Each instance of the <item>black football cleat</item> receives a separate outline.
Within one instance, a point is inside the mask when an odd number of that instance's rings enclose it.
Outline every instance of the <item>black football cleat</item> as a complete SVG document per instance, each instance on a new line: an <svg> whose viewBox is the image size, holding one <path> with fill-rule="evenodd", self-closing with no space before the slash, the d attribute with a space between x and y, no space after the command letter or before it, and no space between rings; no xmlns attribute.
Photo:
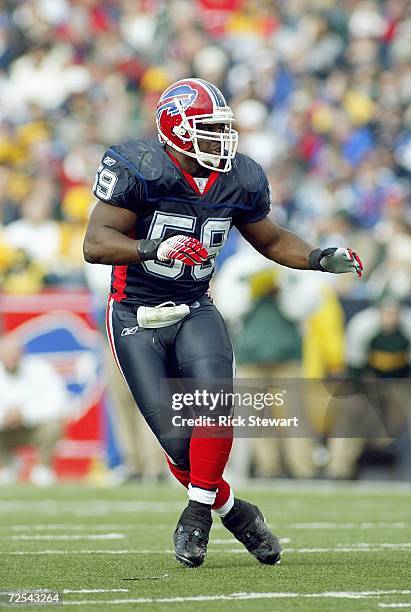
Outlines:
<svg viewBox="0 0 411 612"><path fill-rule="evenodd" d="M175 549L175 559L187 567L191 568L201 566L206 557L208 540L212 522L211 513L211 507L195 502L190 501L188 505L184 510L178 522L173 538Z"/></svg>
<svg viewBox="0 0 411 612"><path fill-rule="evenodd" d="M274 565L280 562L282 549L277 537L273 535L269 529L261 512L257 506L243 500L235 498L233 507L225 517L221 519L223 524L245 547L260 563L265 564Z"/></svg>

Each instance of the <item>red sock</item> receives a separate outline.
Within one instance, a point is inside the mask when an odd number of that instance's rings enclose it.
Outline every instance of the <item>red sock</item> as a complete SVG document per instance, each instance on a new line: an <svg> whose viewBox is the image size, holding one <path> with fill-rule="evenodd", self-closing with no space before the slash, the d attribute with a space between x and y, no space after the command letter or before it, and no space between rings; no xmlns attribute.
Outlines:
<svg viewBox="0 0 411 612"><path fill-rule="evenodd" d="M170 470L174 477L186 488L188 488L188 484L190 483L190 474L189 470L184 470L179 468L174 464L170 461L169 457L166 454L166 459Z"/></svg>
<svg viewBox="0 0 411 612"><path fill-rule="evenodd" d="M218 490L217 497L212 507L218 507L222 505L221 498L228 498L230 488L228 484L223 482L223 473L229 458L233 440L231 427L220 428L203 426L198 426L194 428L190 444L190 482L193 487L198 487L208 490Z"/></svg>
<svg viewBox="0 0 411 612"><path fill-rule="evenodd" d="M231 490L229 483L222 478L218 485L218 489L215 501L211 508L214 510L220 508L227 502L230 496Z"/></svg>
<svg viewBox="0 0 411 612"><path fill-rule="evenodd" d="M227 481L221 478L217 486L217 493L215 501L213 505L212 504L212 509L217 509L224 505L227 501L230 495L231 488ZM178 481L187 489L190 482L190 471L181 469L172 463L166 454L166 459L171 472Z"/></svg>

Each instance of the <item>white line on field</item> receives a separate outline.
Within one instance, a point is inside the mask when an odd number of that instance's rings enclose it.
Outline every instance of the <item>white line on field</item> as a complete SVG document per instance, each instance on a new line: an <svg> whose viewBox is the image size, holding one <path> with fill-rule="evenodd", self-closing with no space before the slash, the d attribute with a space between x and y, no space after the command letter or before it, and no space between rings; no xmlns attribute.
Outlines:
<svg viewBox="0 0 411 612"><path fill-rule="evenodd" d="M47 524L39 523L16 525L8 526L4 525L0 525L0 530L24 531L28 530L39 531L52 531L56 530L79 531L101 531L121 529L125 530L134 529L146 529L154 526L156 530L168 530L173 528L175 522L171 521L170 523L141 523L141 522L129 524L120 523L112 524L100 524L98 525L92 524L51 523ZM280 527L284 529L311 530L359 530L379 528L380 529L400 529L411 528L411 524L404 522L381 522L347 523L316 522L312 523L288 523L272 522L267 524L273 528ZM223 525L216 522L213 525L213 530L225 529Z"/></svg>
<svg viewBox="0 0 411 612"><path fill-rule="evenodd" d="M397 590L392 590L388 591L339 592L302 593L290 592L266 592L234 593L227 595L201 595L197 596L158 598L132 598L102 601L103 600L93 600L65 601L63 605L93 605L110 604L114 605L129 604L133 603L137 604L158 603L156 604L196 602L224 601L292 598L318 598L351 599L364 599L379 598L380 596L404 594L411 594L411 591Z"/></svg>
<svg viewBox="0 0 411 612"><path fill-rule="evenodd" d="M81 550L57 549L49 549L51 550L29 551L14 551L8 552L0 551L0 555L60 555L73 554L77 555L86 554L106 554L110 555L137 554L165 554L174 553L174 550L169 549L157 550L142 549L138 550L124 549L85 549Z"/></svg>
<svg viewBox="0 0 411 612"><path fill-rule="evenodd" d="M69 594L88 593L86 594L92 593L96 593L117 592L129 592L129 589L125 589L119 588L117 589L81 589L77 590L67 589L63 589L63 594Z"/></svg>
<svg viewBox="0 0 411 612"><path fill-rule="evenodd" d="M301 553L330 552L376 552L383 551L388 549L402 551L407 551L411 548L411 543L406 542L404 543L370 543L348 544L338 544L334 547L329 547L325 548L320 547L314 548L293 548L285 549L285 552Z"/></svg>
<svg viewBox="0 0 411 612"><path fill-rule="evenodd" d="M378 606L382 608L411 608L411 603L397 603L387 604L379 603Z"/></svg>
<svg viewBox="0 0 411 612"><path fill-rule="evenodd" d="M86 549L82 550L56 549L51 550L29 551L24 550L6 552L0 550L0 555L54 555L69 554L73 555L90 554L110 554L114 555L131 554L169 554L175 551L171 549L151 550L153 549ZM360 548L348 545L346 546L341 545L337 547L321 548L285 548L284 553L301 553L305 554L318 553L322 553L381 552L387 550L387 545L382 545L375 544L368 547ZM211 549L210 554L222 554L229 553L240 554L247 553L245 549L232 548L223 550L219 549ZM390 544L389 548L393 550L402 551L409 551L409 544Z"/></svg>
<svg viewBox="0 0 411 612"><path fill-rule="evenodd" d="M106 517L111 517L113 513L130 514L134 515L141 514L166 514L172 511L181 511L184 507L184 500L179 503L175 502L162 505L156 504L151 507L146 504L142 504L138 502L129 502L129 505L89 505L88 501L79 501L77 505L68 506L64 504L60 505L47 505L43 506L33 505L31 499L15 505L10 505L6 506L0 501L0 516L3 515L9 518L11 513L18 513L23 515L59 517L69 514L71 519L75 516L76 520L87 519L102 519ZM384 511L385 517L397 522L402 521L404 512L397 510L390 512L388 509ZM275 510L270 510L271 523L284 525L282 522L284 511L283 507L280 514L278 510L278 517ZM336 529L347 520L347 513L332 510L332 514L334 519L341 519L341 523L336 523ZM326 518L330 515L330 511L323 511L325 522L329 524ZM317 510L317 515L321 518L321 510ZM353 522L353 529L357 528ZM332 530L335 527L327 527ZM293 523L293 525L298 525L298 523ZM391 523L387 523L388 528ZM366 508L364 512L369 511ZM269 512L265 512L266 516Z"/></svg>
<svg viewBox="0 0 411 612"><path fill-rule="evenodd" d="M53 531L57 530L80 531L106 531L120 529L133 529L137 527L142 527L146 528L150 526L156 528L169 528L174 523L166 524L162 524L158 525L157 523L147 524L138 523L136 524L102 524L98 525L90 524L73 524L69 523L41 524L37 524L14 525L10 527L0 526L0 529L5 529L15 531L24 531L28 530L37 531Z"/></svg>
<svg viewBox="0 0 411 612"><path fill-rule="evenodd" d="M310 530L326 530L345 529L349 530L354 529L362 529L385 528L403 529L407 527L407 523L403 522L377 522L347 523L319 522L314 522L308 523L287 523L282 526L293 529Z"/></svg>
<svg viewBox="0 0 411 612"><path fill-rule="evenodd" d="M30 531L56 531L60 530L75 531L101 531L121 529L126 530L155 528L155 530L173 530L175 526L175 520L173 520L168 523L142 523L126 524L122 523L112 524L102 524L98 525L88 524L72 524L68 523L48 524L30 524L6 526L7 525L0 525L0 531ZM225 529L223 525L219 523L214 523L212 528L215 530L220 530Z"/></svg>
<svg viewBox="0 0 411 612"><path fill-rule="evenodd" d="M359 543L354 543L350 544L350 547L360 549L365 549L376 546L383 548L395 548L400 545L402 548L411 548L411 542L399 543L367 543L361 542ZM337 544L337 547L344 547L347 545L343 543L344 544Z"/></svg>
<svg viewBox="0 0 411 612"><path fill-rule="evenodd" d="M181 509L184 505L184 501L178 502L119 501L114 501L110 502L103 500L67 500L63 501L49 500L4 500L0 502L0 512L11 512L16 511L32 513L36 512L53 513L60 512L86 516L116 512L157 512L161 513L176 509ZM82 507L86 502L86 508Z"/></svg>
<svg viewBox="0 0 411 612"><path fill-rule="evenodd" d="M88 593L86 594L97 593L122 592L128 593L130 589L120 588L115 589L80 589L76 590L68 589L62 589L63 594L71 594ZM47 593L51 591L48 589L31 589L31 592L40 593ZM16 592L16 588L12 591L0 591L0 595L8 595L12 593L12 592Z"/></svg>
<svg viewBox="0 0 411 612"><path fill-rule="evenodd" d="M46 540L50 541L75 540L117 540L125 538L125 534L115 533L108 533L106 534L90 534L86 535L68 534L50 534L38 535L24 534L9 536L3 539L21 540L26 541L42 541Z"/></svg>

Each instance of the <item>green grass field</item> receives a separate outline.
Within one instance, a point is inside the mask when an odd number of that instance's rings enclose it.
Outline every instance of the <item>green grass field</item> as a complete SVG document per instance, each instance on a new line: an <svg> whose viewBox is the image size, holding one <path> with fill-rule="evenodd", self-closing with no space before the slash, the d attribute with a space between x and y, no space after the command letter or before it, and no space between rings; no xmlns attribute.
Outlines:
<svg viewBox="0 0 411 612"><path fill-rule="evenodd" d="M35 489L29 486L0 488L0 590L47 589L64 591L64 602L80 610L144 609L158 611L167 609L179 611L240 610L364 611L411 607L411 584L410 575L411 529L407 521L411 514L411 491L404 486L359 483L352 485L313 484L278 482L265 487L252 485L240 495L260 505L274 531L283 542L284 550L281 566L260 566L222 527L219 518L215 518L206 563L199 569L187 569L174 561L171 538L178 515L185 504L185 492L170 485L154 488L135 485L112 489L71 486L60 486L53 489Z"/></svg>

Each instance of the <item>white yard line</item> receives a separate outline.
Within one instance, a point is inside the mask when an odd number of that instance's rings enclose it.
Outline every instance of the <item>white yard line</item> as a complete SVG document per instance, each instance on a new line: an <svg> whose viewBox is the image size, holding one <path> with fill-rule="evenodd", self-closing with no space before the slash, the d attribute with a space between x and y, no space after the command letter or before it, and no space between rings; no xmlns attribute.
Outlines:
<svg viewBox="0 0 411 612"><path fill-rule="evenodd" d="M397 543L367 543L361 542L359 543L355 543L349 544L350 547L358 549L366 549L371 548L377 546L383 548L396 548L400 546L405 549L407 548L411 548L411 542ZM337 547L344 547L347 545L344 543L340 544L337 544Z"/></svg>
<svg viewBox="0 0 411 612"><path fill-rule="evenodd" d="M14 502L0 501L0 516L4 515L8 519L12 513L17 513L23 515L53 517L60 517L68 514L78 520L89 518L99 520L110 517L115 513L136 515L141 514L166 514L172 512L177 513L183 509L186 501L182 498L181 502L158 503L134 502L121 502L90 504L88 500L75 503L52 503L34 502L30 500ZM327 511L319 509L317 513L318 518L324 518L324 523L329 526L324 528L333 529L327 518L331 515L337 521L335 529L340 524L347 524L347 513L337 510ZM270 510L269 504L265 504L265 515L270 517L270 523L285 526L282 522L283 516L289 512L281 505L281 511ZM404 514L402 510L394 510L384 509L384 517L394 523L398 524L402 522ZM365 515L371 506L369 505L363 508ZM302 523L290 523L296 527ZM298 512L300 513L300 504L298 504ZM353 529L357 528L353 522ZM322 524L317 521L317 525Z"/></svg>
<svg viewBox="0 0 411 612"><path fill-rule="evenodd" d="M120 588L115 589L79 589L75 590L71 589L63 589L62 592L64 594L76 594L85 593L89 594L94 593L98 593L121 592L128 593L130 589ZM8 595L15 592L24 592L24 589L15 589L8 591L0 591L0 595ZM51 589L30 589L30 592L37 593L49 593Z"/></svg>
<svg viewBox="0 0 411 612"><path fill-rule="evenodd" d="M30 530L37 531L53 531L57 530L78 531L101 531L121 529L125 530L138 529L146 529L152 527L158 530L166 530L174 528L174 520L169 523L143 523L139 522L127 524L123 523L109 524L85 524L57 523L39 523L15 525L10 526L0 525L0 531L26 531ZM267 523L273 528L278 527L282 529L311 530L354 530L383 529L402 529L411 528L411 523L401 522L378 522L348 523L319 522L295 523L271 522ZM225 529L223 525L215 521L213 525L213 530Z"/></svg>
<svg viewBox="0 0 411 612"><path fill-rule="evenodd" d="M181 597L155 598L132 598L102 601L104 600L88 600L72 601L68 600L64 601L64 605L95 605L110 604L114 605L135 604L144 604L153 603L160 604L175 603L198 602L227 601L270 599L303 598L358 599L371 599L389 595L410 595L411 591L407 590L391 590L387 591L338 592L303 593L291 592L266 592L234 593L227 595L205 595Z"/></svg>
<svg viewBox="0 0 411 612"><path fill-rule="evenodd" d="M407 524L406 522L369 522L355 523L351 522L347 523L323 522L313 522L311 523L308 522L304 523L287 523L282 526L289 529L310 530L334 530L339 529L343 530L360 529L388 528L397 529L401 529L409 527L411 528L411 524Z"/></svg>
<svg viewBox="0 0 411 612"><path fill-rule="evenodd" d="M118 540L126 538L125 534L115 533L108 533L106 534L87 534L83 535L71 534L50 534L38 535L24 534L9 536L3 539L10 539L16 541L58 541L99 540Z"/></svg>
<svg viewBox="0 0 411 612"><path fill-rule="evenodd" d="M60 530L75 531L107 531L121 529L133 529L140 526L146 528L149 526L164 528L169 528L174 523L157 525L157 523L149 524L125 524L121 523L113 524L98 524L100 525L86 524L54 523L44 524L35 523L31 524L17 525L8 526L0 525L0 529L16 531L26 531L30 530L35 531L56 531Z"/></svg>
<svg viewBox="0 0 411 612"><path fill-rule="evenodd" d="M118 592L122 592L126 593L129 592L129 589L119 588L117 589L80 589L76 590L70 589L63 589L63 594L71 594L88 593L86 594L95 593Z"/></svg>
<svg viewBox="0 0 411 612"><path fill-rule="evenodd" d="M397 603L387 604L379 603L378 606L382 608L411 608L411 603Z"/></svg>
<svg viewBox="0 0 411 612"><path fill-rule="evenodd" d="M110 554L115 555L120 554L170 554L175 552L171 549L151 550L153 549L91 549L78 550L60 549L50 549L52 550L29 551L25 550L11 551L10 552L0 551L0 555L53 555L70 554L74 555L89 554ZM370 544L365 547L359 548L353 545L340 545L336 547L296 548L285 548L283 553L301 553L305 554L320 553L381 552L388 548L392 550L405 551L410 551L410 543L399 544ZM219 549L211 549L209 554L223 554L227 553L242 554L248 554L245 549L233 548L223 550Z"/></svg>
<svg viewBox="0 0 411 612"><path fill-rule="evenodd" d="M411 543L405 542L407 543L361 543L361 545L353 544L339 544L335 547L297 548L292 548L284 549L284 552L293 553L337 553L360 552L381 552L388 549L402 551L410 551Z"/></svg>
<svg viewBox="0 0 411 612"><path fill-rule="evenodd" d="M157 513L164 513L184 508L184 500L167 502L127 501L119 501L91 500L86 500L68 500L64 501L48 500L6 500L0 501L0 513L18 512L35 513L67 513L86 516L118 512L131 513L142 512Z"/></svg>
<svg viewBox="0 0 411 612"><path fill-rule="evenodd" d="M248 600L269 599L299 598L314 599L318 598L337 599L376 599L393 595L411 595L411 590L402 590L351 591L344 592L335 591L312 593L284 592L248 592L232 593L228 595L219 594L209 595L186 596L159 598L132 598L113 600L83 600L79 601L71 600L65 600L63 605L87 605L110 604L117 605L133 603L139 603L143 604L150 603L174 603L197 602L222 601ZM128 593L129 589L119 589L64 589L62 594L124 593ZM378 606L385 608L394 608L411 607L411 603L379 603ZM47 592L47 589L36 589L35 592ZM11 591L1 591L0 595L7 595Z"/></svg>
<svg viewBox="0 0 411 612"><path fill-rule="evenodd" d="M112 524L102 524L98 525L90 524L72 524L68 523L44 524L27 524L7 526L5 525L0 525L0 532L3 531L56 531L60 530L73 531L105 531L121 529L124 530L130 530L139 529L146 530L150 528L157 530L173 530L175 527L175 519L170 521L170 523L159 523L155 522L151 523L145 523L137 522L133 524L126 524L122 523ZM223 525L218 523L214 523L212 528L215 530L225 529Z"/></svg>
<svg viewBox="0 0 411 612"><path fill-rule="evenodd" d="M121 555L128 554L167 554L174 553L174 550L170 549L157 550L143 549L136 550L126 549L85 549L81 550L57 549L48 549L50 550L30 551L23 551L21 550L8 552L0 551L0 555L11 555L16 556L23 555L68 555L72 554L77 555L90 554L94 555L95 554Z"/></svg>

